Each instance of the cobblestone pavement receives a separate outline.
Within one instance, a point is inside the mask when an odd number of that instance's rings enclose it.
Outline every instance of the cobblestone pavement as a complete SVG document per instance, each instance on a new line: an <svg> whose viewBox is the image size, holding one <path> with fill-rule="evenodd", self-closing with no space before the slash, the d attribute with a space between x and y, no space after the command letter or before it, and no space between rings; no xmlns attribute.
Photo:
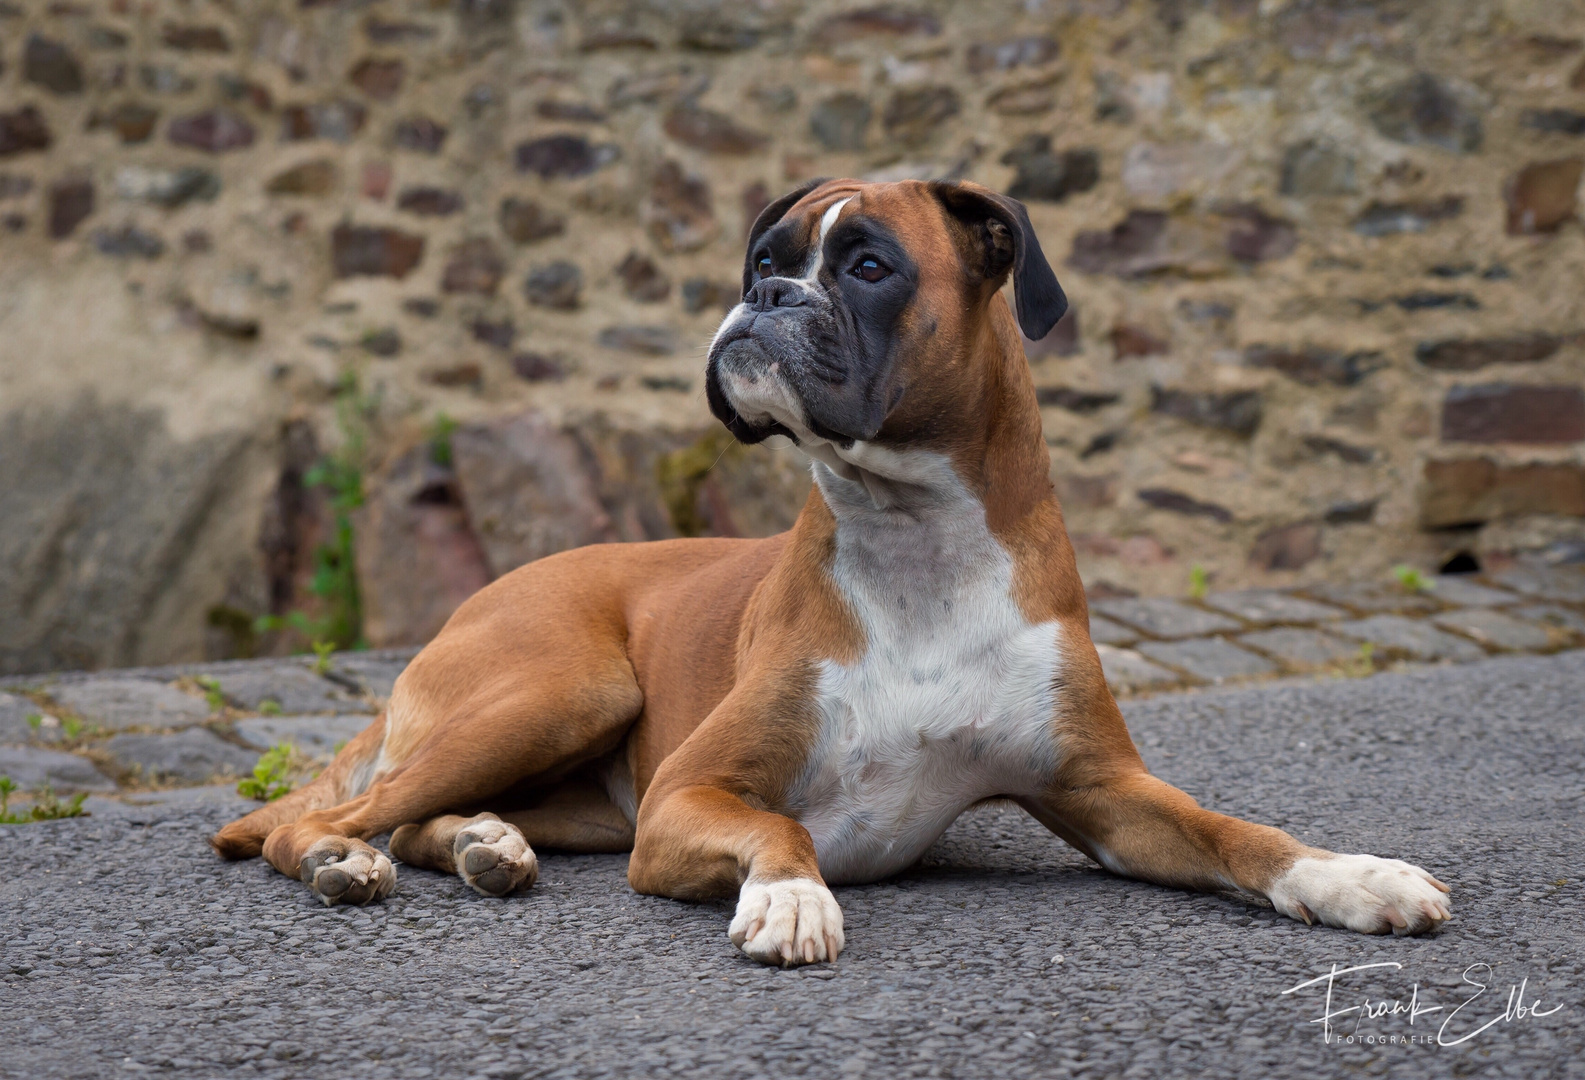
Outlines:
<svg viewBox="0 0 1585 1080"><path fill-rule="evenodd" d="M1585 646L1585 569L1521 564L1487 576L1437 576L1417 590L1398 585L1323 585L1296 591L1258 590L1212 593L1200 599L1114 598L1093 601L1091 627L1109 682L1120 697L1294 675L1358 676L1393 667L1468 662L1504 653L1550 653ZM412 652L395 650L337 655L320 671L301 658L0 679L0 775L8 775L25 791L48 787L58 793L130 791L194 786L248 773L262 751L281 742L297 747L299 770L310 770L369 722Z"/></svg>
<svg viewBox="0 0 1585 1080"><path fill-rule="evenodd" d="M837 964L777 972L741 957L725 938L731 908L636 897L625 885L625 856L544 856L542 881L525 897L486 901L452 879L404 866L393 897L367 909L328 909L259 862L222 864L203 842L239 803L227 786L143 796L144 805L94 796L91 817L0 829L0 1076L45 1080L153 1075L192 1077L894 1077L1548 1077L1585 1078L1585 850L1580 779L1585 761L1585 651L1314 682L1285 681L1124 702L1130 727L1152 769L1215 808L1283 826L1307 842L1415 859L1452 884L1455 918L1431 937L1375 939L1293 922L1243 898L1186 894L1111 877L1065 847L1011 806L987 806L964 816L916 867L881 885L839 889L850 945ZM1338 1015L1328 1042L1320 1024L1324 987L1282 993L1339 967L1392 964L1340 976L1333 1009L1414 999L1418 1014Z"/></svg>

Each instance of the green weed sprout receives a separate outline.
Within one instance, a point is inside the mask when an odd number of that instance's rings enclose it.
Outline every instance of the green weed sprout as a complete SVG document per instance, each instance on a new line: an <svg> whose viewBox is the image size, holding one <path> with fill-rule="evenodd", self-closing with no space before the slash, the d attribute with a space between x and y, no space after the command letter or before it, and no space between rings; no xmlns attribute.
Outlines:
<svg viewBox="0 0 1585 1080"><path fill-rule="evenodd" d="M1427 576L1419 570L1410 566L1401 564L1394 567L1392 572L1401 588L1410 593L1429 592L1435 587Z"/></svg>
<svg viewBox="0 0 1585 1080"><path fill-rule="evenodd" d="M251 776L242 779L237 786L238 793L245 797L267 802L277 799L291 792L295 786L288 775L296 757L296 748L290 743L281 743L273 746L263 753L253 768Z"/></svg>

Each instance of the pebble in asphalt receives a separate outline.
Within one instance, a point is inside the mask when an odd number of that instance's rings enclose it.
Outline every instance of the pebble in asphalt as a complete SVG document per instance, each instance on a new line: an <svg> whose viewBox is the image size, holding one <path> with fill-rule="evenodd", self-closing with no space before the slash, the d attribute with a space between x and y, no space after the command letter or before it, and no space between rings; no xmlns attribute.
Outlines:
<svg viewBox="0 0 1585 1080"><path fill-rule="evenodd" d="M541 883L526 897L487 901L452 879L403 866L396 895L369 909L326 909L258 861L224 865L203 844L232 808L191 798L149 808L105 804L93 818L1 829L0 1074L40 1079L147 1075L277 1077L953 1076L958 1077L1585 1076L1585 850L1580 779L1585 770L1585 655L1571 654L1328 682L1279 684L1130 703L1128 722L1152 769L1214 808L1286 827L1304 841L1412 859L1453 885L1455 920L1431 937L1372 938L1298 924L1246 899L1180 893L1108 876L1006 804L980 808L963 817L915 868L881 885L839 889L850 945L837 964L780 972L744 959L726 941L730 904L693 905L634 895L624 884L625 856L544 856ZM1402 964L1342 977L1333 1008L1418 996L1420 1016L1337 1017L1333 1043L1323 1042L1321 988L1281 993L1338 965ZM1501 1016L1522 979L1525 1005L1559 1012L1502 1020L1459 1045L1439 1046ZM1455 1017L1451 1009L1477 992L1464 973L1489 987Z"/></svg>

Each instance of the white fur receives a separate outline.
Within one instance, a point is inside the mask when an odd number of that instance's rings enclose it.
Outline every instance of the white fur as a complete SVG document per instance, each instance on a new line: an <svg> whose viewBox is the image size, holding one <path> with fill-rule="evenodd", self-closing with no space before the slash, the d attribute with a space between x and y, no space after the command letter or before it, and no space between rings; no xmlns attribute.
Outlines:
<svg viewBox="0 0 1585 1080"><path fill-rule="evenodd" d="M1416 933L1451 918L1450 901L1427 871L1406 862L1363 854L1325 854L1301 857L1266 891L1275 908L1295 919L1315 921L1364 933Z"/></svg>
<svg viewBox="0 0 1585 1080"><path fill-rule="evenodd" d="M736 913L729 929L730 940L750 957L768 964L791 965L835 960L845 945L842 913L829 889L819 882L807 877L762 882L751 879L742 886Z"/></svg>
<svg viewBox="0 0 1585 1080"><path fill-rule="evenodd" d="M864 631L864 654L854 664L823 663L815 700L822 726L806 766L789 797L790 810L811 832L823 877L835 883L881 879L911 864L965 808L988 796L1036 794L1050 779L1058 758L1054 724L1060 655L1057 623L1029 624L1012 598L1012 559L986 527L983 506L960 482L946 457L856 443L846 450L825 444L854 477L847 480L822 463L815 466L816 477L839 522L832 576Z"/></svg>

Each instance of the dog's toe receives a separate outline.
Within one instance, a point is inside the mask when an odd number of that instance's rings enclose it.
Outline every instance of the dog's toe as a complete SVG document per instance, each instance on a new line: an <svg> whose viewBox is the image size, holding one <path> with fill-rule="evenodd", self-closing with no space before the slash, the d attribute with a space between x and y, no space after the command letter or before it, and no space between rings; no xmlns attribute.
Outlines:
<svg viewBox="0 0 1585 1080"><path fill-rule="evenodd" d="M1294 918L1374 934L1411 935L1433 930L1452 917L1448 887L1423 869L1403 861L1372 856L1323 853L1299 858L1272 886L1267 894L1277 909Z"/></svg>
<svg viewBox="0 0 1585 1080"><path fill-rule="evenodd" d="M475 890L486 896L503 897L531 887L537 879L537 858L519 829L490 815L480 815L463 827L454 840L453 847L457 873Z"/></svg>
<svg viewBox="0 0 1585 1080"><path fill-rule="evenodd" d="M845 945L842 913L834 897L824 884L807 878L744 883L729 935L734 944L750 957L765 964L789 966L835 960Z"/></svg>
<svg viewBox="0 0 1585 1080"><path fill-rule="evenodd" d="M385 899L395 887L396 871L386 855L360 840L331 836L317 841L305 854L299 864L299 878L327 905L343 904L360 905Z"/></svg>

